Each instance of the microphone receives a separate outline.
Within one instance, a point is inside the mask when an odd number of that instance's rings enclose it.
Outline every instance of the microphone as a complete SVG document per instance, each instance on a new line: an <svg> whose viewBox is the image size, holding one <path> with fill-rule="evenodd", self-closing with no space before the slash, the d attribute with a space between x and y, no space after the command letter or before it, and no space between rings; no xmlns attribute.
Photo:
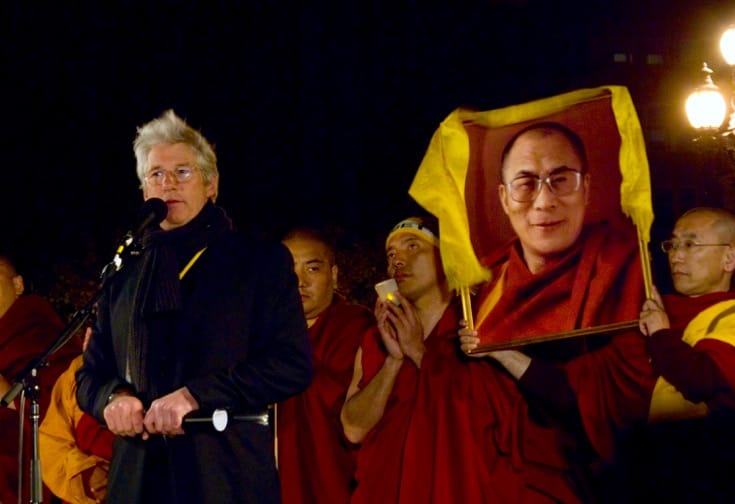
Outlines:
<svg viewBox="0 0 735 504"><path fill-rule="evenodd" d="M195 413L191 413L185 416L182 421L182 427L192 426L198 424L212 425L217 432L222 432L226 429L229 419L228 411L223 409L215 409L212 413L203 415Z"/></svg>
<svg viewBox="0 0 735 504"><path fill-rule="evenodd" d="M198 424L207 426L211 425L217 432L223 432L231 421L242 422L242 421L251 422L266 426L269 425L269 418L267 410L261 413L251 414L232 414L224 409L216 409L210 414L203 414L195 412L185 415L182 421L182 427L186 428L187 426L192 427Z"/></svg>
<svg viewBox="0 0 735 504"><path fill-rule="evenodd" d="M133 233L133 239L137 239L149 226L160 224L166 217L168 212L168 208L165 202L159 198L150 198L144 202L138 214L140 223Z"/></svg>
<svg viewBox="0 0 735 504"><path fill-rule="evenodd" d="M164 220L168 212L168 208L165 202L158 198L150 198L144 202L139 212L138 226L132 230L127 232L117 249L112 262L117 272L122 268L123 260L123 256L130 247L137 242L138 239L146 229L153 225L157 225Z"/></svg>
<svg viewBox="0 0 735 504"><path fill-rule="evenodd" d="M19 380L12 385L2 397L0 401L0 407L7 407L22 390L24 386L23 380Z"/></svg>

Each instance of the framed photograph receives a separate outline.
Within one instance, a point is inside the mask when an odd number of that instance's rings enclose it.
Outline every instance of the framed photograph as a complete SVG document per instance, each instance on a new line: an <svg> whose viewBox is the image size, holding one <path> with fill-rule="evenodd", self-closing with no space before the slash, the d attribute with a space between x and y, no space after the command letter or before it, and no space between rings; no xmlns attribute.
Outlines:
<svg viewBox="0 0 735 504"><path fill-rule="evenodd" d="M588 293L561 293L570 300L547 318L554 319L548 323L524 324L523 318L509 325L504 319L513 319L533 308L533 300L524 301L522 285L512 302L494 300L499 311L507 307L507 314L482 307L490 296L501 297L508 292L490 294L487 286L498 283L501 269L495 267L505 260L517 237L500 203L501 159L506 144L521 130L536 123L549 122L562 125L577 134L584 145L590 174L589 199L584 216L585 225L603 224L615 234L617 241L629 241L639 252L636 276L641 278L640 293L650 290L650 269L647 246L653 216L651 202L650 180L644 141L633 103L626 88L617 85L577 91L520 105L482 112L463 109L455 110L440 126L433 138L409 192L416 201L439 218L442 260L451 287L462 293L466 318L475 326L481 338L480 351L507 348L595 333L610 332L637 327L637 315L624 310L620 320L582 314L586 310L602 310L586 306ZM606 271L605 263L589 265L589 270L574 274L588 276L587 280L577 277L572 284L581 289L604 290L605 286L596 285L609 277L610 282L618 282L616 272ZM485 323L508 326L505 331L483 329ZM588 251L591 256L603 257L602 252ZM532 289L527 296L536 296Z"/></svg>

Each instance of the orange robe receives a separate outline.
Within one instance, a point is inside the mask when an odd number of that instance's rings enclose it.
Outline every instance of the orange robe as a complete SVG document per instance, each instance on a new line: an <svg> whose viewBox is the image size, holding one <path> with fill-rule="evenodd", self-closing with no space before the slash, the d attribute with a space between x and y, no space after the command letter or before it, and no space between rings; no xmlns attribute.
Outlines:
<svg viewBox="0 0 735 504"><path fill-rule="evenodd" d="M102 426L92 417L81 410L76 399L76 371L82 365L83 359L80 354L57 380L52 393L51 402L39 430L40 452L44 482L54 494L65 502L73 504L92 504L104 500L107 483L107 478L115 435Z"/></svg>
<svg viewBox="0 0 735 504"><path fill-rule="evenodd" d="M18 298L0 320L0 372L8 381L12 381L31 362L49 348L61 333L65 325L47 301L36 295L25 295ZM17 502L18 472L17 468L19 425L18 411L7 408L0 408L0 502ZM50 401L52 388L57 378L67 367L72 359L82 351L77 340L72 340L48 359L50 364L38 371L39 399L40 414L43 417ZM27 399L26 403L24 459L24 466L29 467L31 446L30 411L31 402ZM29 500L29 476L26 470L23 481L24 502ZM14 400L17 409L19 405L20 394ZM45 488L46 500L50 497Z"/></svg>
<svg viewBox="0 0 735 504"><path fill-rule="evenodd" d="M336 294L333 303L321 314L309 330L314 368L314 375L311 385L303 392L279 404L277 416L278 436L278 460L282 502L286 504L326 503L343 504L348 503L353 484L354 461L354 449L344 437L340 421L340 411L351 380L356 351L366 330L375 325L374 317L366 307L349 303Z"/></svg>

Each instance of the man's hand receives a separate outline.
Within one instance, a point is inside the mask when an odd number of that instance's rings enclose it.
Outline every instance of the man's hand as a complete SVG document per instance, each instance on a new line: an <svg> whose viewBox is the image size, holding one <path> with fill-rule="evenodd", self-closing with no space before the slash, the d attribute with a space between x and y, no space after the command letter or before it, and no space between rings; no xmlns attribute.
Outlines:
<svg viewBox="0 0 735 504"><path fill-rule="evenodd" d="M198 403L185 386L175 391L153 401L149 409L146 413L143 422L146 431L151 434L159 433L169 436L185 434L182 425L183 417L190 412L199 409Z"/></svg>
<svg viewBox="0 0 735 504"><path fill-rule="evenodd" d="M381 333L383 336L383 328L392 337L393 341L397 342L402 355L410 359L419 369L425 350L423 328L412 303L399 292L395 292L395 296L400 302L399 307L391 302L378 301L376 305L376 316Z"/></svg>
<svg viewBox="0 0 735 504"><path fill-rule="evenodd" d="M458 332L461 350L470 357L477 358L488 356L488 352L469 353L479 345L480 339L476 330L467 328L468 324L467 320L463 319L459 321L460 327Z"/></svg>
<svg viewBox="0 0 735 504"><path fill-rule="evenodd" d="M662 299L656 288L652 284L652 296L644 302L639 317L639 327L641 332L646 336L650 336L659 330L669 328L670 324L668 316L664 309Z"/></svg>
<svg viewBox="0 0 735 504"><path fill-rule="evenodd" d="M116 395L104 409L103 415L108 428L113 434L123 436L135 436L139 434L143 434L143 439L148 439L148 434L144 431L143 418L143 404L136 396L121 393Z"/></svg>
<svg viewBox="0 0 735 504"><path fill-rule="evenodd" d="M397 333L393 325L388 320L388 309L385 304L393 304L384 302L378 299L375 306L374 313L381 338L390 358L399 361L404 360L404 354L399 343Z"/></svg>
<svg viewBox="0 0 735 504"><path fill-rule="evenodd" d="M484 352L480 352L469 354L467 353L473 350L479 345L480 339L477 335L477 331L467 328L467 320L461 320L458 332L462 351L472 357L490 357L500 363L514 378L519 379L525 372L531 364L531 358L519 351L515 350L499 350Z"/></svg>

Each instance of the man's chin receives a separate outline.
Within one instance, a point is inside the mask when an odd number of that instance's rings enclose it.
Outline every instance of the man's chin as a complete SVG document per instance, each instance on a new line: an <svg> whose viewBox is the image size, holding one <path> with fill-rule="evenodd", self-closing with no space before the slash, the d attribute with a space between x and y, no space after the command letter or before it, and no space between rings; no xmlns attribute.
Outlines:
<svg viewBox="0 0 735 504"><path fill-rule="evenodd" d="M674 281L673 284L674 290L679 293L686 295L688 295L689 290L690 290L686 282L678 281Z"/></svg>

